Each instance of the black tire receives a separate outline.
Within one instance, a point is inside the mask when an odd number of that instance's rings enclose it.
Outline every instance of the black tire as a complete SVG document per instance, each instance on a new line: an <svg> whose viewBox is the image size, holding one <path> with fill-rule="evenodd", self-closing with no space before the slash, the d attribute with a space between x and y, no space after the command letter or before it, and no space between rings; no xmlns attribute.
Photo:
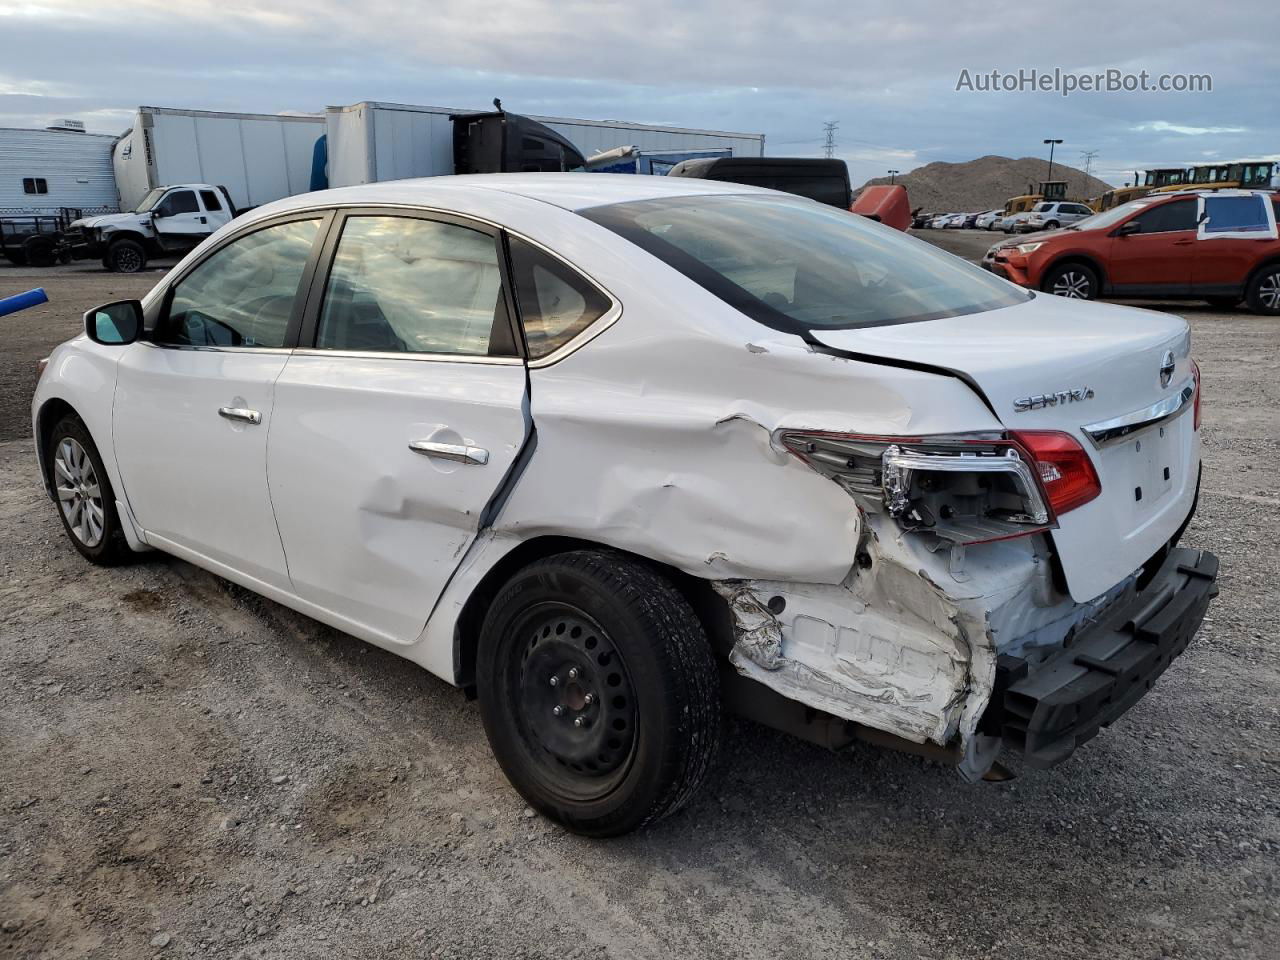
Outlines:
<svg viewBox="0 0 1280 960"><path fill-rule="evenodd" d="M1241 302L1241 297L1237 296L1212 296L1205 298L1206 302L1213 307L1224 310L1231 310L1236 308Z"/></svg>
<svg viewBox="0 0 1280 960"><path fill-rule="evenodd" d="M1098 298L1100 285L1097 273L1089 266L1076 262L1069 262L1051 268L1042 281L1041 288L1043 292L1072 299L1092 300Z"/></svg>
<svg viewBox="0 0 1280 960"><path fill-rule="evenodd" d="M67 415L54 426L45 451L45 463L50 483L55 491L55 506L65 531L73 546L87 559L96 564L110 566L121 564L134 556L124 536L115 506L114 494L100 455L83 422L75 415ZM91 536L86 539L85 531L93 532L91 527L83 527L79 533L73 526L63 495L66 490L76 490L76 484L65 474L61 472L60 461L65 465L64 444L67 440L77 445L87 457L98 492L98 506L101 516L101 535L95 539ZM84 496L94 488L81 486L78 491Z"/></svg>
<svg viewBox="0 0 1280 960"><path fill-rule="evenodd" d="M23 241L23 252L28 265L41 268L50 267L55 264L57 256L56 244L51 238L44 236L32 236Z"/></svg>
<svg viewBox="0 0 1280 960"><path fill-rule="evenodd" d="M1056 221L1048 221L1045 225L1044 230L1055 230L1060 228L1060 223Z"/></svg>
<svg viewBox="0 0 1280 960"><path fill-rule="evenodd" d="M4 257L11 264L15 266L26 266L26 256L21 250L11 249L4 250Z"/></svg>
<svg viewBox="0 0 1280 960"><path fill-rule="evenodd" d="M114 241L110 246L105 259L111 270L122 273L136 273L146 268L147 256L144 247L136 241L125 238Z"/></svg>
<svg viewBox="0 0 1280 960"><path fill-rule="evenodd" d="M492 603L482 627L477 654L477 690L485 730L494 753L509 780L531 806L575 833L596 837L616 836L645 826L680 809L696 792L709 772L719 744L720 708L718 672L710 645L692 608L671 583L643 564L609 551L584 550L561 554L532 563L514 575Z"/></svg>
<svg viewBox="0 0 1280 960"><path fill-rule="evenodd" d="M1247 287L1245 300L1247 305L1252 312L1263 315L1280 315L1280 263L1274 263L1261 268L1251 279Z"/></svg>

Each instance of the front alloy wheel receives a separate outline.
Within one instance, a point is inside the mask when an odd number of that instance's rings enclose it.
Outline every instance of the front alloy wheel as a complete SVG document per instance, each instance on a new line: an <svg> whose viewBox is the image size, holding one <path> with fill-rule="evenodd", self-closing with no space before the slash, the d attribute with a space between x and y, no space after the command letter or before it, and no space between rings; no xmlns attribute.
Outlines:
<svg viewBox="0 0 1280 960"><path fill-rule="evenodd" d="M1090 269L1082 264L1065 264L1051 270L1042 285L1042 290L1054 295L1070 299L1092 300L1098 296L1098 280L1096 274Z"/></svg>
<svg viewBox="0 0 1280 960"><path fill-rule="evenodd" d="M83 422L75 415L67 415L56 424L49 435L44 457L48 472L48 480L59 509L59 517L72 544L87 560L102 565L113 565L125 562L133 556L121 527L110 482L100 456Z"/></svg>
<svg viewBox="0 0 1280 960"><path fill-rule="evenodd" d="M58 502L70 532L80 543L89 548L97 547L102 541L105 530L105 513L99 479L87 452L76 439L68 436L62 438L56 449L53 462Z"/></svg>

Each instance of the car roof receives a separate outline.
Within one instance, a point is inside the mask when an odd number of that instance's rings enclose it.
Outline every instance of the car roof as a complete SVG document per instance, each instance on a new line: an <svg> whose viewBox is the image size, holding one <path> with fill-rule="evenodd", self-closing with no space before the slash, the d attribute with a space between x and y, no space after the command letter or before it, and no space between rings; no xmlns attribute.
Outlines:
<svg viewBox="0 0 1280 960"><path fill-rule="evenodd" d="M288 199L301 202L270 205L276 211L289 207L364 204L405 204L431 206L455 202L467 195L506 193L550 204L571 212L608 204L682 196L772 194L777 192L740 184L694 178L592 173L517 173L454 175L387 181L333 189L300 195Z"/></svg>

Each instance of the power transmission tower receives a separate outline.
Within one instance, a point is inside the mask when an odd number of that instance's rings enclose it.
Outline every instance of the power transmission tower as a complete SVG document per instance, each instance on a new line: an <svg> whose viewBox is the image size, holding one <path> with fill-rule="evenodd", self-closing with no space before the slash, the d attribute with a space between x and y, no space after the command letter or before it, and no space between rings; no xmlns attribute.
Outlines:
<svg viewBox="0 0 1280 960"><path fill-rule="evenodd" d="M1089 178L1091 173L1092 162L1099 152L1098 150L1090 150L1086 151L1081 151L1081 155L1085 162L1084 172L1086 179L1086 183Z"/></svg>
<svg viewBox="0 0 1280 960"><path fill-rule="evenodd" d="M836 146L835 135L838 125L838 121L833 121L824 123L824 131L825 135L824 148L824 154L827 159L833 158Z"/></svg>

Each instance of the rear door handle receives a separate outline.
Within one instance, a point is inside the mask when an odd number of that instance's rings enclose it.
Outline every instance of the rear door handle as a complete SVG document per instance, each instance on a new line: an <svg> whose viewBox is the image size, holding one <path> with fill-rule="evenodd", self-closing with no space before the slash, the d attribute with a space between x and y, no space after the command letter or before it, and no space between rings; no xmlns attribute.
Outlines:
<svg viewBox="0 0 1280 960"><path fill-rule="evenodd" d="M411 451L436 459L441 459L471 465L486 465L489 458L489 451L481 447L468 445L444 443L432 441L412 441L407 445Z"/></svg>
<svg viewBox="0 0 1280 960"><path fill-rule="evenodd" d="M225 419L239 421L251 424L260 424L262 419L261 415L258 411L244 408L226 407L220 407L218 411L219 415Z"/></svg>
<svg viewBox="0 0 1280 960"><path fill-rule="evenodd" d="M1174 241L1174 245L1189 245L1195 242L1194 240L1190 239L1182 239Z"/></svg>

